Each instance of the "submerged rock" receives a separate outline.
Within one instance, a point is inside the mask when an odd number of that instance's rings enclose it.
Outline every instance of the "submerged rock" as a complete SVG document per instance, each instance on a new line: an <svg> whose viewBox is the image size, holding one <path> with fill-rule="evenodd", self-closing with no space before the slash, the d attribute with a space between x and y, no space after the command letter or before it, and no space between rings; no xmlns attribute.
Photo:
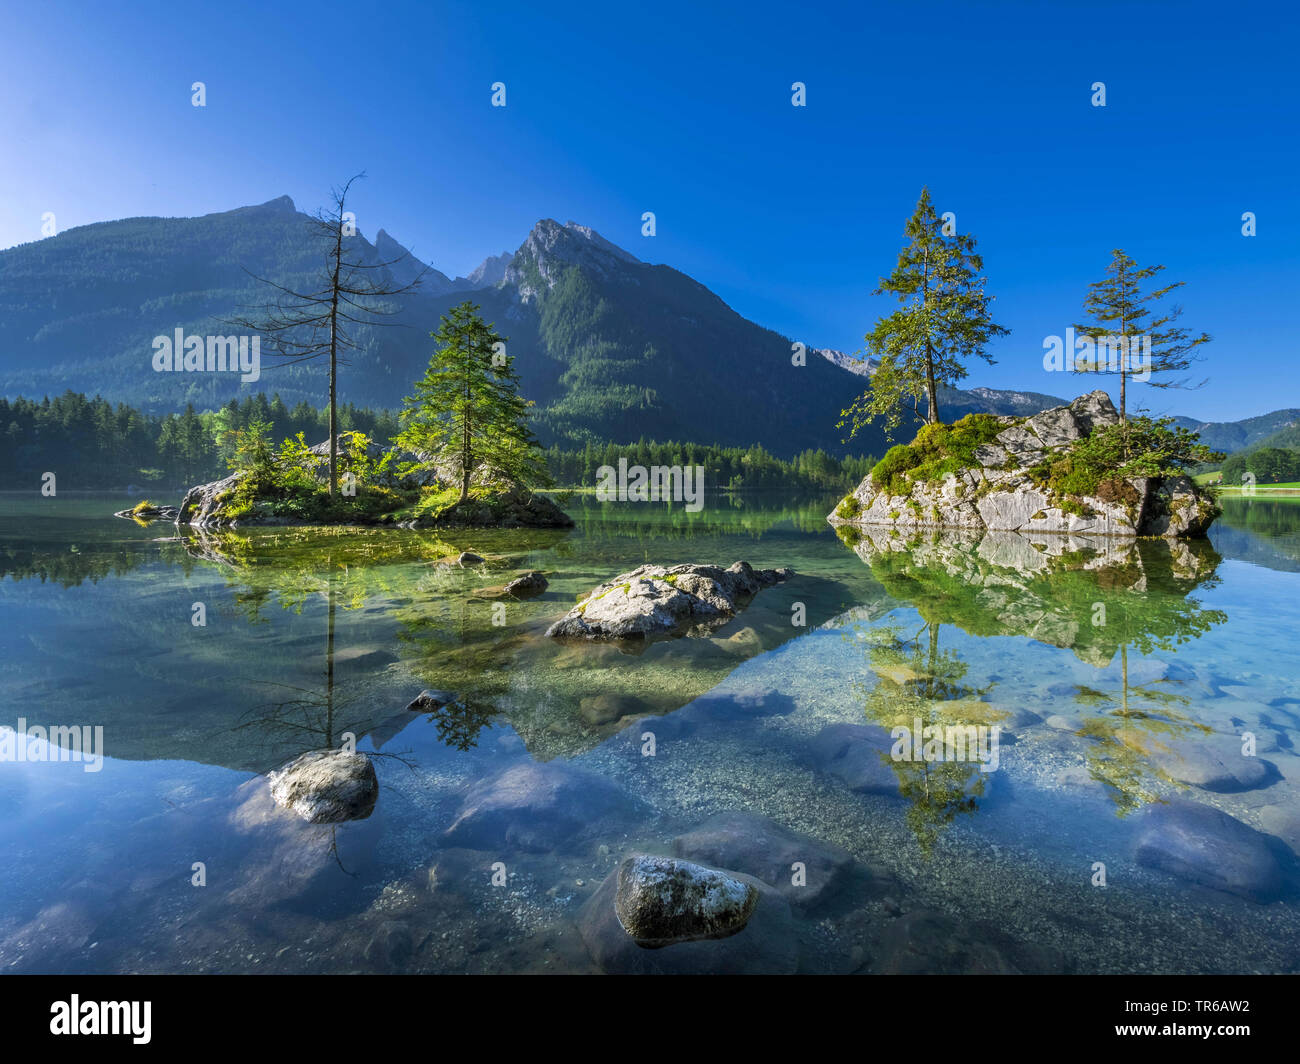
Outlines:
<svg viewBox="0 0 1300 1064"><path fill-rule="evenodd" d="M603 971L613 974L792 974L798 966L799 947L789 902L768 884L739 872L706 868L670 858L633 855L612 871L584 906L578 922L581 936L593 960ZM676 908L671 890L681 886L681 898L698 897L698 904ZM625 920L639 933L655 935L643 944L626 928ZM726 937L700 937L698 933L712 926ZM716 887L716 899L708 896L708 884ZM659 904L668 888L668 905ZM682 937L689 927L691 937Z"/></svg>
<svg viewBox="0 0 1300 1064"><path fill-rule="evenodd" d="M291 809L303 819L313 823L334 823L370 817L378 795L378 781L371 761L364 755L337 750L309 751L268 776L271 795L279 806Z"/></svg>
<svg viewBox="0 0 1300 1064"><path fill-rule="evenodd" d="M453 823L444 834L447 845L480 848L507 845L534 852L544 852L560 846L611 818L626 815L635 808L635 802L623 790L603 776L562 763L530 761L512 766L470 788Z"/></svg>
<svg viewBox="0 0 1300 1064"><path fill-rule="evenodd" d="M877 488L869 474L827 519L834 525L953 528L1121 536L1193 537L1203 535L1219 512L1213 498L1186 476L1114 478L1101 482L1094 495L1060 495L1047 485L1042 463L1059 457L1096 429L1118 423L1118 414L1106 393L1099 390L1026 419L1006 417L996 419L1006 426L991 441L974 448L972 463L937 479L910 481L907 494L893 496L886 487Z"/></svg>
<svg viewBox="0 0 1300 1064"><path fill-rule="evenodd" d="M870 970L874 974L914 975L919 974L1061 974L1068 970L1066 959L1060 951L1050 946L1016 940L989 921L968 922L933 910L921 909L900 916L886 926L880 938Z"/></svg>
<svg viewBox="0 0 1300 1064"><path fill-rule="evenodd" d="M380 808L362 819L335 823L311 823L273 798L267 777L255 777L240 785L235 794L235 807L227 819L233 836L256 840L253 848L238 862L227 900L255 911L289 898L308 899L320 906L344 905L364 881L357 874L370 865L384 827Z"/></svg>
<svg viewBox="0 0 1300 1064"><path fill-rule="evenodd" d="M673 844L674 853L680 857L746 873L768 884L781 893L795 907L812 908L838 893L848 881L854 862L853 856L842 848L795 832L765 817L747 812L735 811L717 814L692 831L676 838ZM801 872L795 872L795 865L802 865Z"/></svg>
<svg viewBox="0 0 1300 1064"><path fill-rule="evenodd" d="M761 589L783 581L794 575L791 569L755 570L743 560L725 569L711 565L641 566L595 588L564 617L549 628L545 635L556 638L584 638L594 640L623 640L682 634L693 627L706 631L725 624Z"/></svg>
<svg viewBox="0 0 1300 1064"><path fill-rule="evenodd" d="M535 571L531 571L505 584L504 592L517 598L533 597L546 591L549 585L542 573Z"/></svg>
<svg viewBox="0 0 1300 1064"><path fill-rule="evenodd" d="M750 918L758 899L757 888L723 872L686 861L663 857L641 855L627 858L618 869L614 911L625 931L642 947L657 948L679 942L724 938L739 932Z"/></svg>
<svg viewBox="0 0 1300 1064"><path fill-rule="evenodd" d="M822 729L812 741L811 750L814 762L819 770L840 779L852 792L898 796L900 789L899 777L890 765L893 742L888 732L878 726L846 724L832 724Z"/></svg>
<svg viewBox="0 0 1300 1064"><path fill-rule="evenodd" d="M1211 739L1199 739L1171 742L1167 751L1158 751L1152 754L1152 762L1173 779L1209 791L1224 793L1245 791L1262 786L1270 779L1271 774L1268 762L1242 754L1240 741L1235 738L1215 737Z"/></svg>
<svg viewBox="0 0 1300 1064"><path fill-rule="evenodd" d="M1257 901L1267 901L1277 896L1282 886L1281 868L1264 835L1219 810L1193 802L1177 799L1168 803L1151 806L1142 815L1134 856L1138 864L1169 873L1181 879Z"/></svg>

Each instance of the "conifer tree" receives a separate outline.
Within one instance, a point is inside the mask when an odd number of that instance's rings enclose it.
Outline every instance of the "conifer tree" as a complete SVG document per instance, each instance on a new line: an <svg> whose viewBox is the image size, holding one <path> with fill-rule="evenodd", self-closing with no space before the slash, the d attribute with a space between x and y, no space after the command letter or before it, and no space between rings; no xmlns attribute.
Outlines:
<svg viewBox="0 0 1300 1064"><path fill-rule="evenodd" d="M405 398L397 444L413 452L431 455L421 466L428 468L454 468L460 475L460 502L468 498L472 475L481 468L531 487L549 485L550 479L538 444L526 423L531 402L518 395L519 379L513 368L513 359L505 354L505 340L479 315L479 307L469 300L452 308L431 335L439 344L422 379L416 382L414 396Z"/></svg>
<svg viewBox="0 0 1300 1064"><path fill-rule="evenodd" d="M1084 306L1093 319L1092 324L1075 324L1074 330L1092 339L1097 349L1114 348L1117 358L1101 357L1075 361L1078 372L1113 372L1119 375L1119 410L1121 422L1127 422L1127 383L1137 370L1142 376L1184 372L1196 360L1195 349L1212 339L1206 332L1194 338L1187 329L1174 325L1183 309L1175 304L1160 316L1154 317L1150 306L1185 283L1175 282L1142 294L1143 284L1166 268L1162 265L1139 268L1135 260L1121 249L1114 249L1105 279L1091 284ZM1155 388L1188 387L1187 379L1148 382ZM1141 363L1135 361L1134 346L1142 346Z"/></svg>
<svg viewBox="0 0 1300 1064"><path fill-rule="evenodd" d="M976 251L976 240L968 234L958 234L933 208L928 188L924 188L904 231L909 243L901 250L894 272L882 281L872 295L893 294L904 306L880 320L866 337L868 350L879 358L879 368L872 374L870 388L843 411L838 427L850 426L849 439L876 418L883 418L887 434L900 424L903 405L909 399L917 417L924 401L926 422L939 423L938 387L952 386L967 376L966 363L971 356L994 362L984 348L993 337L1007 335L1008 330L991 320L982 259Z"/></svg>

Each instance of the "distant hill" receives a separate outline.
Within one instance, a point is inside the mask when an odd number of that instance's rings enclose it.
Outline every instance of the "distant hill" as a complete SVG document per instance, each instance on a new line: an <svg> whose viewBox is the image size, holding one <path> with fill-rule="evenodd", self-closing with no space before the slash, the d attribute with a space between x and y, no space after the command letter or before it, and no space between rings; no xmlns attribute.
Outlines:
<svg viewBox="0 0 1300 1064"><path fill-rule="evenodd" d="M1300 445L1300 409L1288 408L1234 422L1201 422L1185 417L1175 418L1175 424L1197 431L1203 442L1215 450L1230 454L1234 452L1261 446L1295 447ZM1292 439L1292 443L1278 442L1274 437Z"/></svg>
<svg viewBox="0 0 1300 1064"><path fill-rule="evenodd" d="M396 326L359 332L362 348L340 374L341 397L360 406L396 408L427 364L438 319L454 304L471 297L507 339L527 397L535 401L536 430L544 444L679 439L742 447L758 442L780 457L818 446L834 454L884 452L889 442L873 431L845 446L836 425L841 412L868 384L874 364L834 350L811 350L804 366L792 365L791 340L744 318L703 285L669 266L646 263L582 225L543 219L515 251L489 257L467 277L453 278L421 262L383 229L370 241L358 233L352 251L366 263L383 264L400 284L422 275L420 287L397 302ZM310 284L324 258L317 231L287 196L263 204L195 218L139 218L89 225L0 252L0 394L38 396L73 389L161 412L179 411L188 403L205 410L254 391L278 392L286 403L324 402L324 364L277 365L266 357L260 382L241 385L236 375L155 373L151 367L152 339L181 327L187 334L224 335L237 331L226 323L265 304L273 295L254 275L291 287ZM1031 414L1066 400L1038 393L978 388L941 392L945 420L973 412Z"/></svg>

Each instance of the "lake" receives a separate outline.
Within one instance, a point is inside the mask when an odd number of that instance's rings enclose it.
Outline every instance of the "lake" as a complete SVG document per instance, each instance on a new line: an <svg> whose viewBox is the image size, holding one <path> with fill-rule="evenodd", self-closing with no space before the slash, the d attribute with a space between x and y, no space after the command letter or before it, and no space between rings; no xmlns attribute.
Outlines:
<svg viewBox="0 0 1300 1064"><path fill-rule="evenodd" d="M122 498L0 496L0 727L48 730L8 737L0 773L0 972L443 972L746 971L855 972L1297 972L1300 964L1300 500L1229 499L1207 542L1175 543L836 533L824 522L835 497L713 496L698 514L668 505L561 500L578 525L562 532L267 528L203 534L112 518ZM738 562L796 570L720 629L633 647L553 641L544 631L595 585L642 564ZM673 854L753 875L772 886L771 916L731 938L629 953L606 912L617 866L631 853ZM349 823L310 825L270 801L265 775L303 752L352 742L372 759L381 789L372 815ZM102 763L71 759L69 734L51 744L49 727L102 736ZM518 602L500 594L507 580L534 568L550 581L542 595ZM426 687L456 696L433 713L405 708ZM972 737L964 758L931 735L965 734ZM890 747L901 733L916 742L902 759ZM485 562L456 564L467 549Z"/></svg>

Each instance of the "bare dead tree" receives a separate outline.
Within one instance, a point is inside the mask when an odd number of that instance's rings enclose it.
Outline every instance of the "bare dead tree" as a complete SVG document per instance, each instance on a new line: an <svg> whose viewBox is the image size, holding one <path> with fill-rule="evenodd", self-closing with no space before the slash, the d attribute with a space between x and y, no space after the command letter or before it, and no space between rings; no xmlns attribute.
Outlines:
<svg viewBox="0 0 1300 1064"><path fill-rule="evenodd" d="M269 354L283 360L282 366L327 356L329 364L329 494L337 494L338 440L337 409L337 372L339 364L348 365L347 353L359 349L357 327L392 326L400 324L381 320L398 312L398 308L382 301L407 293L420 285L427 266L409 283L398 286L387 269L410 255L383 262L363 263L354 223L345 208L351 185L365 174L354 175L340 188L332 191L333 208L318 210L310 219L322 238L326 258L308 291L299 291L249 272L255 279L275 290L274 301L249 316L241 316L231 323L264 336L270 346Z"/></svg>

